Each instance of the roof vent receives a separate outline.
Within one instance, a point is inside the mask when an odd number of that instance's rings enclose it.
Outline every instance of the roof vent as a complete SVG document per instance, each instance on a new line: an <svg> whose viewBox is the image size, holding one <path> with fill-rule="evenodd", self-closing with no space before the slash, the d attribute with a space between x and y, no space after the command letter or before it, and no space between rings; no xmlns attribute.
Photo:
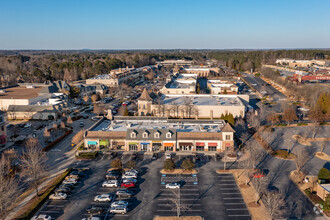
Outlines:
<svg viewBox="0 0 330 220"><path fill-rule="evenodd" d="M0 89L0 93L4 93L8 92L4 89L2 89L1 91Z"/></svg>
<svg viewBox="0 0 330 220"><path fill-rule="evenodd" d="M27 85L26 88L31 88L29 89L35 88L37 88L33 85Z"/></svg>

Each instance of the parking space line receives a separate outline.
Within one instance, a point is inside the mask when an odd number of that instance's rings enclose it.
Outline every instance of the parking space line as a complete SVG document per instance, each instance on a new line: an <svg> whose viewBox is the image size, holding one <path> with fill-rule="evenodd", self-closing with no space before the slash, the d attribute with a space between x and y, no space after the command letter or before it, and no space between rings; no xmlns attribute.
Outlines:
<svg viewBox="0 0 330 220"><path fill-rule="evenodd" d="M236 199L239 200L237 199L243 200L243 198L222 198L226 200Z"/></svg>
<svg viewBox="0 0 330 220"><path fill-rule="evenodd" d="M244 202L242 203L223 203L226 205L232 205L245 204Z"/></svg>
<svg viewBox="0 0 330 220"><path fill-rule="evenodd" d="M159 198L156 200L167 200L168 201L170 199L174 199L172 197L170 198ZM186 201L191 200L197 200L195 199L181 198L179 199L182 200L188 200Z"/></svg>
<svg viewBox="0 0 330 220"><path fill-rule="evenodd" d="M225 209L228 210L247 210L247 208L238 208L236 209Z"/></svg>
<svg viewBox="0 0 330 220"><path fill-rule="evenodd" d="M236 183L228 184L218 183L218 185L235 185L236 187Z"/></svg>
<svg viewBox="0 0 330 220"><path fill-rule="evenodd" d="M54 211L48 210L46 211L40 211L40 213L60 213L60 211L52 210Z"/></svg>
<svg viewBox="0 0 330 220"><path fill-rule="evenodd" d="M242 194L239 192L237 193L220 193L223 194Z"/></svg>
<svg viewBox="0 0 330 220"><path fill-rule="evenodd" d="M237 217L249 216L250 218L250 215L244 214L246 215L243 214L241 215L227 215L230 216L239 216Z"/></svg>

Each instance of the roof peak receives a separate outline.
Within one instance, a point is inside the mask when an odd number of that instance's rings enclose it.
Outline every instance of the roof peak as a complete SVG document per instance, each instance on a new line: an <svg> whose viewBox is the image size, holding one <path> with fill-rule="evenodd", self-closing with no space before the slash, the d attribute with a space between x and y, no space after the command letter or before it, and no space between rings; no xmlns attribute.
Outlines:
<svg viewBox="0 0 330 220"><path fill-rule="evenodd" d="M144 101L152 101L152 99L149 94L146 88L144 88L144 89L139 99L139 100Z"/></svg>

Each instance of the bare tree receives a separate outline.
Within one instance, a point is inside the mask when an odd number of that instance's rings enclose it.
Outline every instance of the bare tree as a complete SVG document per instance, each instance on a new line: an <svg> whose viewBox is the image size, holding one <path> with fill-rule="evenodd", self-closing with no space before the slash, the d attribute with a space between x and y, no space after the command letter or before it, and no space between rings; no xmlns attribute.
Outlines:
<svg viewBox="0 0 330 220"><path fill-rule="evenodd" d="M323 153L326 147L327 146L326 141L322 141L321 144L320 148L321 152L322 153Z"/></svg>
<svg viewBox="0 0 330 220"><path fill-rule="evenodd" d="M294 159L297 170L296 169L297 173L300 173L302 169L306 164L309 160L309 156L306 150L302 148L303 149L298 150L296 154L295 159Z"/></svg>
<svg viewBox="0 0 330 220"><path fill-rule="evenodd" d="M0 219L5 219L7 215L8 209L14 204L16 199L19 194L18 181L14 174L13 176L11 173L12 160L16 157L13 158L14 155L9 155L4 153L0 158Z"/></svg>
<svg viewBox="0 0 330 220"><path fill-rule="evenodd" d="M183 103L184 109L186 113L186 117L191 118L192 115L196 107L195 106L194 104L193 106L193 102L191 98L192 97L185 96L183 101L184 101Z"/></svg>
<svg viewBox="0 0 330 220"><path fill-rule="evenodd" d="M178 119L179 115L179 114L181 107L177 102L173 102L173 106L172 104L171 109L173 111L174 115L174 117L177 117Z"/></svg>
<svg viewBox="0 0 330 220"><path fill-rule="evenodd" d="M249 159L251 163L253 169L255 169L259 163L262 159L265 153L264 152L258 145L256 142L254 142L250 141L246 146L246 148L245 148L249 154Z"/></svg>
<svg viewBox="0 0 330 220"><path fill-rule="evenodd" d="M68 116L67 123L72 124L73 122L71 116Z"/></svg>
<svg viewBox="0 0 330 220"><path fill-rule="evenodd" d="M173 211L174 209L177 213L177 217L180 217L182 212L188 210L188 206L187 205L182 203L181 198L181 194L180 189L181 188L172 190L172 192L174 196L174 197L169 200L174 203Z"/></svg>
<svg viewBox="0 0 330 220"><path fill-rule="evenodd" d="M42 148L37 138L29 138L25 143L26 149L23 153L21 157L22 167L22 175L28 178L30 178L38 196L39 196L39 187L41 183L41 181L45 174L46 173L45 168L45 163L47 159L47 158L44 152L42 152Z"/></svg>
<svg viewBox="0 0 330 220"><path fill-rule="evenodd" d="M245 144L248 140L250 136L248 132L244 132L240 135L239 139L241 140L243 147Z"/></svg>
<svg viewBox="0 0 330 220"><path fill-rule="evenodd" d="M282 119L285 121L287 121L288 126L289 125L291 121L297 120L298 119L296 113L296 111L291 107L287 107L284 112L283 115Z"/></svg>
<svg viewBox="0 0 330 220"><path fill-rule="evenodd" d="M270 216L273 219L278 219L282 218L284 213L285 213L284 209L285 203L284 197L281 193L277 192L270 191L266 191L263 197L263 201L265 205L268 209Z"/></svg>
<svg viewBox="0 0 330 220"><path fill-rule="evenodd" d="M89 96L84 96L83 99L86 104L89 100Z"/></svg>
<svg viewBox="0 0 330 220"><path fill-rule="evenodd" d="M98 115L103 114L105 111L105 106L103 105L101 105L97 104L99 105L94 105L94 107L93 112Z"/></svg>
<svg viewBox="0 0 330 220"><path fill-rule="evenodd" d="M260 121L259 117L254 114L251 113L247 115L247 120L249 127L251 127L255 129L255 131L258 131L260 127Z"/></svg>
<svg viewBox="0 0 330 220"><path fill-rule="evenodd" d="M270 114L267 118L267 121L270 122L271 122L272 126L276 123L280 121L279 120L278 115L277 115L274 113Z"/></svg>
<svg viewBox="0 0 330 220"><path fill-rule="evenodd" d="M252 181L254 187L256 192L256 203L259 203L259 201L262 197L263 194L266 188L266 181L262 178L253 178Z"/></svg>

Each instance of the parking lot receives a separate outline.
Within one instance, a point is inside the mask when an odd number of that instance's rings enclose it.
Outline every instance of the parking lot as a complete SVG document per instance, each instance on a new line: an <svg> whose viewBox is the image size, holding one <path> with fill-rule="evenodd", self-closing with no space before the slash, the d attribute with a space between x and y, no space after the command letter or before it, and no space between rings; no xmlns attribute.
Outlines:
<svg viewBox="0 0 330 220"><path fill-rule="evenodd" d="M164 216L176 216L177 212L175 202L180 201L181 215L190 216L198 215L210 219L250 219L248 212L234 180L232 176L215 174L215 169L223 167L223 163L210 156L202 155L196 163L199 173L196 175L177 175L173 174L167 175L160 174L165 157L162 153L157 160L152 160L150 154L146 154L140 153L136 160L139 173L137 180L137 186L131 190L136 194L130 198L121 198L129 203L127 214L110 214L108 211L111 202L119 200L115 195L117 188L103 188L102 184L105 180L105 175L110 167L111 159L108 155L101 155L98 159L91 161L77 161L75 167L89 167L91 171L87 171L85 176L79 179L77 184L65 200L47 200L45 204L41 207L37 214L45 214L49 215L54 219L82 219L92 216L86 213L87 206L96 205L100 206L104 209L104 213L93 215L106 219L147 219L151 216L161 215ZM109 194L113 197L110 202L94 202L94 196L102 194ZM179 181L183 184L178 193L172 189L166 189L165 184ZM177 155L173 158L176 164L180 164L186 157L192 157L192 155ZM127 162L131 156L130 152L118 155L122 160Z"/></svg>

